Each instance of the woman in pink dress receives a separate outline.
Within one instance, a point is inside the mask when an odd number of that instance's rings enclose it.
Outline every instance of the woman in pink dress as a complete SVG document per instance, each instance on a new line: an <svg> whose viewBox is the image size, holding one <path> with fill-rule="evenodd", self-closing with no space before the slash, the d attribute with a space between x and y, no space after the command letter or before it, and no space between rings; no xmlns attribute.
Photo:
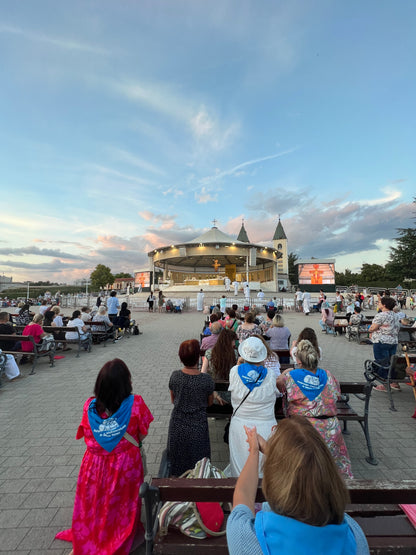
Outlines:
<svg viewBox="0 0 416 555"><path fill-rule="evenodd" d="M301 415L309 419L314 427L324 439L341 473L346 478L353 478L350 459L342 434L341 428L337 416L337 400L340 395L340 388L336 379L329 371L318 368L319 353L309 340L301 340L297 346L296 356L298 368L285 370L277 380L277 387L281 392L286 394L286 415Z"/></svg>
<svg viewBox="0 0 416 555"><path fill-rule="evenodd" d="M118 358L106 363L98 374L94 390L95 397L88 398L84 406L82 419L75 438L84 438L87 448L82 461L77 485L71 529L57 534L58 539L72 541L73 547L72 555L90 555L94 554L107 555L126 555L131 551L135 537L143 533L143 527L140 521L141 507L139 489L144 479L142 460L138 443L146 436L153 417L141 396L132 394L131 374L124 362Z"/></svg>

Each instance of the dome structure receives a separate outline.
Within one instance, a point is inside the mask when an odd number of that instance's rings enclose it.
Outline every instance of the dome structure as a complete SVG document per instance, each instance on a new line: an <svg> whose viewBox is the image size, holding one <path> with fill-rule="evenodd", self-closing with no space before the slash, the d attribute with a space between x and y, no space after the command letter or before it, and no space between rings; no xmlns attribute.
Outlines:
<svg viewBox="0 0 416 555"><path fill-rule="evenodd" d="M208 285L218 285L223 284L226 275L233 281L268 282L277 283L278 269L278 261L282 254L274 247L270 247L239 240L223 232L215 224L211 229L188 242L167 246L152 250L148 254L150 265L153 269L159 268L163 269L163 280L173 285Z"/></svg>

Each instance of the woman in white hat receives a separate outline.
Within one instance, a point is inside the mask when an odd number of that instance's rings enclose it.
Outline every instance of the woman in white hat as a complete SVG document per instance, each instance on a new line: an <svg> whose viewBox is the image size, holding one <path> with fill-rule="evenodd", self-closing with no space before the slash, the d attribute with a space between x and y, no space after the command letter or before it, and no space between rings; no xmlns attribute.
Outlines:
<svg viewBox="0 0 416 555"><path fill-rule="evenodd" d="M243 468L249 453L244 426L251 427L256 426L258 433L266 439L270 436L273 428L276 424L274 409L276 397L279 393L276 386L276 378L274 372L270 371L264 366L264 362L268 355L266 347L260 339L255 337L250 337L241 343L238 350L240 355L239 363L230 370L230 381L229 390L231 394L231 401L233 408L233 415L231 419L229 434L230 462L230 476L238 477ZM259 456L259 475L262 476L262 455Z"/></svg>

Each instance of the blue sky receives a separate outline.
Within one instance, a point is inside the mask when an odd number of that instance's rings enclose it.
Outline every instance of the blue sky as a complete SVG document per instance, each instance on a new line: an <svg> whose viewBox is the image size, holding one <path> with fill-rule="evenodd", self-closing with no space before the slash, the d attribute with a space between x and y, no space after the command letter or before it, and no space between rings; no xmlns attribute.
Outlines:
<svg viewBox="0 0 416 555"><path fill-rule="evenodd" d="M397 227L411 227L415 192L415 114L416 4L411 0L348 2L302 0L280 1L229 0L197 1L157 0L91 1L3 0L0 7L0 63L3 71L0 92L0 150L2 205L0 224L0 270L16 281L46 279L68 282L88 276L97 263L105 263L115 272L147 268L147 251L160 246L190 240L211 227L214 217L222 231L237 235L243 218L251 242L270 244L280 213L290 249L301 257L336 257L336 268L358 270L364 262L385 264Z"/></svg>

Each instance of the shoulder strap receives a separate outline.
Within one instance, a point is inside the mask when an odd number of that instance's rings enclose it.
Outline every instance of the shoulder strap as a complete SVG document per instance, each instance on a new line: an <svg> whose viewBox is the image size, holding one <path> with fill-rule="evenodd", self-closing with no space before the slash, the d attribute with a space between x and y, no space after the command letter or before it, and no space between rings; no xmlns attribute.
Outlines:
<svg viewBox="0 0 416 555"><path fill-rule="evenodd" d="M242 400L238 406L234 411L232 415L232 417L234 416L237 411L241 406L243 403L247 398L251 392L253 390L249 390L248 392ZM260 372L257 378L255 384L259 380L260 376Z"/></svg>

